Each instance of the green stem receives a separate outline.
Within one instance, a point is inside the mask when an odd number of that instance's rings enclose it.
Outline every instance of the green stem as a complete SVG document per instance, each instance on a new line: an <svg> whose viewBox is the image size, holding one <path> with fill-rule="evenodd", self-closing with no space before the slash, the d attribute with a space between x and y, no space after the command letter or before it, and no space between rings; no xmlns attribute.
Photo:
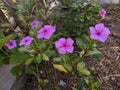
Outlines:
<svg viewBox="0 0 120 90"><path fill-rule="evenodd" d="M39 75L39 71L37 63L36 66L36 76L39 84L41 80L40 81Z"/></svg>

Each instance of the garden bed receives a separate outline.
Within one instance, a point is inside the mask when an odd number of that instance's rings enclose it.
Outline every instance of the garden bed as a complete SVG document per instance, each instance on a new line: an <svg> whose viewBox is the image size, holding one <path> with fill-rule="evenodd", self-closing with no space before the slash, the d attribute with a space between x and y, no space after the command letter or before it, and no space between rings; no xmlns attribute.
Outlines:
<svg viewBox="0 0 120 90"><path fill-rule="evenodd" d="M107 41L102 45L99 46L99 50L101 51L103 56L99 60L95 60L89 59L86 61L88 68L92 70L93 71L91 71L93 75L99 79L102 83L101 88L100 90L119 90L120 88L120 13L118 12L120 9L120 4L116 5L106 6L103 7L106 7L107 11L107 16L105 21L103 21L110 29L111 30L111 34Z"/></svg>
<svg viewBox="0 0 120 90"><path fill-rule="evenodd" d="M97 60L92 58L87 58L85 62L86 62L87 66L86 64L87 68L91 71L92 76L93 76L101 82L101 85L100 90L119 90L120 88L120 12L119 14L120 8L120 4L117 5L106 6L102 6L106 8L107 12L106 20L101 20L101 22L103 22L110 28L111 32L111 34L106 42L99 46L98 49L102 52L102 56L101 58ZM50 90L51 87L54 87L58 85L60 80L63 80L65 82L70 82L70 85L74 85L74 81L69 81L65 78L68 77L66 74L62 73L59 72L50 65L48 61L48 63L44 63L45 65L43 66L47 66L46 68L42 69L43 73L41 73L41 77L49 80L49 82L48 83L46 79L46 83L40 84L40 88L38 89L36 87L36 79L33 77L29 76L27 81L25 85L25 90ZM66 87L61 87L61 89L59 90L67 90ZM55 89L58 90L60 89ZM54 88L53 90L55 90Z"/></svg>
<svg viewBox="0 0 120 90"><path fill-rule="evenodd" d="M2 24L0 25L2 29L1 32L1 39L0 43L1 53L1 63L6 63L2 61L5 61L9 64L14 64L19 63L10 70L12 74L18 77L15 82L11 89L12 90L19 90L18 88L24 85L23 90L119 90L120 86L119 81L120 83L120 45L120 40L119 42L120 36L119 30L120 24L120 20L118 11L119 11L120 5L103 5L103 10L101 6L91 3L92 2L87 3L83 1L79 0L71 1L73 0L64 0L57 2L47 0L49 1L42 0L44 1L28 0L22 0L18 3L12 2L5 3L8 1L4 0L2 1L6 6L9 12L9 16L13 16L12 21L8 22L6 21L10 20L3 14L5 13L0 10L2 20L0 21ZM57 4L54 6L53 8L51 4ZM24 74L26 78L21 78ZM6 22L8 25L4 26ZM2 18L3 15L6 18ZM107 15L105 14L107 10ZM100 55L102 51L102 56ZM16 11L16 13L12 12Z"/></svg>

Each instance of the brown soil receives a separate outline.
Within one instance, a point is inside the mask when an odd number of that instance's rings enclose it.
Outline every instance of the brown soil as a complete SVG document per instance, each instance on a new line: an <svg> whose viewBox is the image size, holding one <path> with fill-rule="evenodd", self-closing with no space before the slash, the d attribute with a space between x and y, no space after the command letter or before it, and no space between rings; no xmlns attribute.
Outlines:
<svg viewBox="0 0 120 90"><path fill-rule="evenodd" d="M111 34L106 42L99 46L98 48L102 53L102 57L98 60L96 60L90 59L86 61L88 68L90 69L93 76L97 77L98 80L102 83L100 89L101 90L120 90L120 4L116 5L108 6L104 6L105 9L106 7L107 13L106 20L102 20L103 24L104 22L106 26L110 28Z"/></svg>
<svg viewBox="0 0 120 90"><path fill-rule="evenodd" d="M106 42L99 46L98 49L102 52L102 56L101 58L97 60L92 58L88 58L86 61L85 60L87 68L90 70L92 75L98 79L101 83L101 85L100 90L120 90L120 4L116 5L108 6L103 6L107 11L107 15L105 20L101 20L101 22L105 23L106 26L110 28L111 34L108 38ZM52 81L48 84L42 84L40 89L38 90L50 90L47 88L51 88L48 86L52 86L54 87L58 85L59 80L62 80L60 79L67 81L65 78L66 76L62 73L58 72L54 69L53 68L49 71L45 72L47 76L43 76L45 75L43 74L42 78L46 77L49 78L49 81ZM26 82L26 86L30 87L26 90L35 90L31 87L35 87L34 86L33 82L34 84L35 82L33 77L30 81L30 78L27 84ZM47 66L46 69L49 67L49 68L53 67L46 63L48 65L44 65ZM66 90L65 88L64 90Z"/></svg>

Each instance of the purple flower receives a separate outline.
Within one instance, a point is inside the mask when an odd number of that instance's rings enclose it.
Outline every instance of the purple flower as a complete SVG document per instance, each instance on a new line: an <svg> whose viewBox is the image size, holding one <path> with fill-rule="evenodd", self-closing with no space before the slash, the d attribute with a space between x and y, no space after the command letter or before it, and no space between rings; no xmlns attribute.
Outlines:
<svg viewBox="0 0 120 90"><path fill-rule="evenodd" d="M68 52L68 53L72 53L74 49L73 45L74 41L70 38L64 39L66 38L60 38L59 40L55 42L55 47L59 50L57 51L61 54L64 54Z"/></svg>
<svg viewBox="0 0 120 90"><path fill-rule="evenodd" d="M12 49L16 47L17 47L16 42L15 40L8 40L10 41L5 44L5 45L8 49Z"/></svg>
<svg viewBox="0 0 120 90"><path fill-rule="evenodd" d="M27 45L27 46L31 44L33 39L32 37L28 36L27 36L21 40L19 45L22 46L23 45Z"/></svg>
<svg viewBox="0 0 120 90"><path fill-rule="evenodd" d="M48 3L52 2L54 0L47 0Z"/></svg>
<svg viewBox="0 0 120 90"><path fill-rule="evenodd" d="M89 3L84 2L83 5L84 6L85 6Z"/></svg>
<svg viewBox="0 0 120 90"><path fill-rule="evenodd" d="M55 31L55 27L50 25L46 25L38 31L38 33L37 38L40 39L45 38L46 39L50 39L50 38Z"/></svg>
<svg viewBox="0 0 120 90"><path fill-rule="evenodd" d="M110 33L109 29L108 28L103 25L105 24L99 23L101 24L96 24L95 27L90 27L90 38L96 40L103 42L105 41Z"/></svg>
<svg viewBox="0 0 120 90"><path fill-rule="evenodd" d="M40 23L39 21L33 21L30 25L32 29L37 27Z"/></svg>
<svg viewBox="0 0 120 90"><path fill-rule="evenodd" d="M99 14L101 15L99 16L105 17L106 13L106 11L107 10L103 9L101 10L100 10Z"/></svg>
<svg viewBox="0 0 120 90"><path fill-rule="evenodd" d="M59 85L63 87L67 84L62 80L60 80L58 84Z"/></svg>
<svg viewBox="0 0 120 90"><path fill-rule="evenodd" d="M38 72L41 74L45 73L41 70Z"/></svg>

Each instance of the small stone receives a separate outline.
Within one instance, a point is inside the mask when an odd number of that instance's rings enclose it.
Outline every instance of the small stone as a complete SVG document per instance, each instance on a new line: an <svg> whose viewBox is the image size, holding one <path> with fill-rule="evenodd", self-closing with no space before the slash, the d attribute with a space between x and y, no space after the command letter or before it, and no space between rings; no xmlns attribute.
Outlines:
<svg viewBox="0 0 120 90"><path fill-rule="evenodd" d="M111 80L115 80L115 77L111 77Z"/></svg>
<svg viewBox="0 0 120 90"><path fill-rule="evenodd" d="M108 75L107 77L106 75L104 78L103 76L104 81L108 81L109 79Z"/></svg>
<svg viewBox="0 0 120 90"><path fill-rule="evenodd" d="M94 71L95 69L95 67L91 67L90 70Z"/></svg>

